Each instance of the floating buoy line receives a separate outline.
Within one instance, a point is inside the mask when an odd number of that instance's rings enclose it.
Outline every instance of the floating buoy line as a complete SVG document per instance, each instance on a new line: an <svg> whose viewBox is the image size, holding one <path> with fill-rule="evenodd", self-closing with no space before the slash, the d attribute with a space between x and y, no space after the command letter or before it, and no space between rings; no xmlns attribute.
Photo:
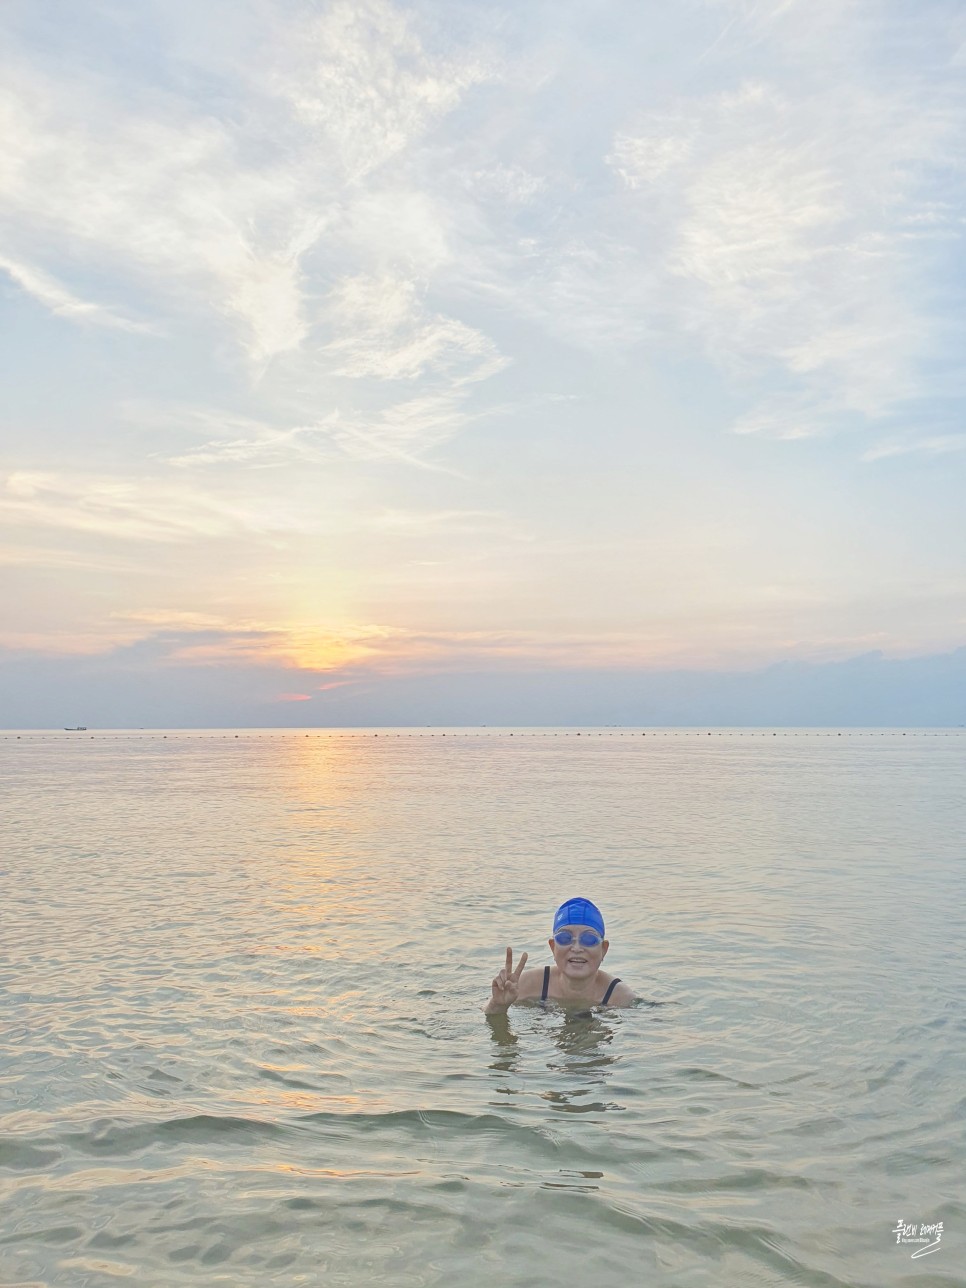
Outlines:
<svg viewBox="0 0 966 1288"><path fill-rule="evenodd" d="M288 740L300 737L318 740L339 740L423 738L485 739L518 738L661 738L900 738L956 738L966 736L966 727L935 730L748 730L580 729L547 730L531 729L455 729L383 730L374 733L364 729L305 731L295 729L237 733L230 731L177 731L165 733L145 731L106 731L102 733L85 733L85 741L109 742L160 741L223 741ZM69 736L72 731L56 732L29 732L1 731L0 741L55 742L78 742L79 738Z"/></svg>

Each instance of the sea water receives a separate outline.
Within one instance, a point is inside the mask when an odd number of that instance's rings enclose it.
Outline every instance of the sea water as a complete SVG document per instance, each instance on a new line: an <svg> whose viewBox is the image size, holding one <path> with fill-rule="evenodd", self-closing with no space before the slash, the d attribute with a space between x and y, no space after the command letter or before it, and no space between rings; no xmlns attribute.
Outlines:
<svg viewBox="0 0 966 1288"><path fill-rule="evenodd" d="M4 1027L0 1096L0 1281L5 1285L491 1285L858 1286L962 1284L966 1254L966 1021L964 1017L966 733L958 730L379 730L2 733L0 743L4 797L2 930ZM508 945L542 965L555 904L586 895L603 908L611 947L606 966L638 991L630 1009L579 1011L529 1004L491 1022L480 1010ZM907 1228L943 1222L937 1246L920 1258Z"/></svg>

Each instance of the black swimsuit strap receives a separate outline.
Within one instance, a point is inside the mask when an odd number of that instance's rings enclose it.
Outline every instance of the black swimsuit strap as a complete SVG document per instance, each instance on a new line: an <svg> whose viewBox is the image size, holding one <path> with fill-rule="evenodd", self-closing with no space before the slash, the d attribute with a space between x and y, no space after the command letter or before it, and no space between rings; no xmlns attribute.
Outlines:
<svg viewBox="0 0 966 1288"><path fill-rule="evenodd" d="M621 982L619 978L614 978L608 987L602 1000L601 1005L606 1005L608 1002L616 986Z"/></svg>
<svg viewBox="0 0 966 1288"><path fill-rule="evenodd" d="M550 977L550 966L546 965L544 971L543 986L540 1000L545 1002L548 998ZM601 1005L607 1005L612 994L617 985L621 982L619 978L615 977L609 985L602 1000Z"/></svg>

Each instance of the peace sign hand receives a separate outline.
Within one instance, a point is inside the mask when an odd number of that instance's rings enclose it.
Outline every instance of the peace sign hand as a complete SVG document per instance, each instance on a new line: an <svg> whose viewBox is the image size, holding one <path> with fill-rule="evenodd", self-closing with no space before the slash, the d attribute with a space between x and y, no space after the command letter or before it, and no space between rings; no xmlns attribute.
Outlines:
<svg viewBox="0 0 966 1288"><path fill-rule="evenodd" d="M526 951L522 955L515 971L513 967L512 948L507 947L505 966L492 981L492 996L485 1009L489 1012L501 1010L505 1010L516 1001L519 993L519 981L528 957Z"/></svg>

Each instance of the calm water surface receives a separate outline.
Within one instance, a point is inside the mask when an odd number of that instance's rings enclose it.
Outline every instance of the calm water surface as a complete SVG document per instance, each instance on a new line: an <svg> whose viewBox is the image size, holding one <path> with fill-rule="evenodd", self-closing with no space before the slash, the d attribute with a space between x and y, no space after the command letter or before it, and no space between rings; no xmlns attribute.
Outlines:
<svg viewBox="0 0 966 1288"><path fill-rule="evenodd" d="M0 1079L0 1283L7 1285L499 1285L857 1286L962 1284L966 1255L966 1022L964 1018L966 733L712 731L378 731L330 733L247 731L0 735L4 812L2 976L5 1030ZM634 1009L577 1013L530 1005L491 1025L479 1010L508 944L543 964L552 908L577 893L602 905L612 946L607 962L644 1000ZM898 1223L944 1222L940 1247L917 1260L892 1232Z"/></svg>

